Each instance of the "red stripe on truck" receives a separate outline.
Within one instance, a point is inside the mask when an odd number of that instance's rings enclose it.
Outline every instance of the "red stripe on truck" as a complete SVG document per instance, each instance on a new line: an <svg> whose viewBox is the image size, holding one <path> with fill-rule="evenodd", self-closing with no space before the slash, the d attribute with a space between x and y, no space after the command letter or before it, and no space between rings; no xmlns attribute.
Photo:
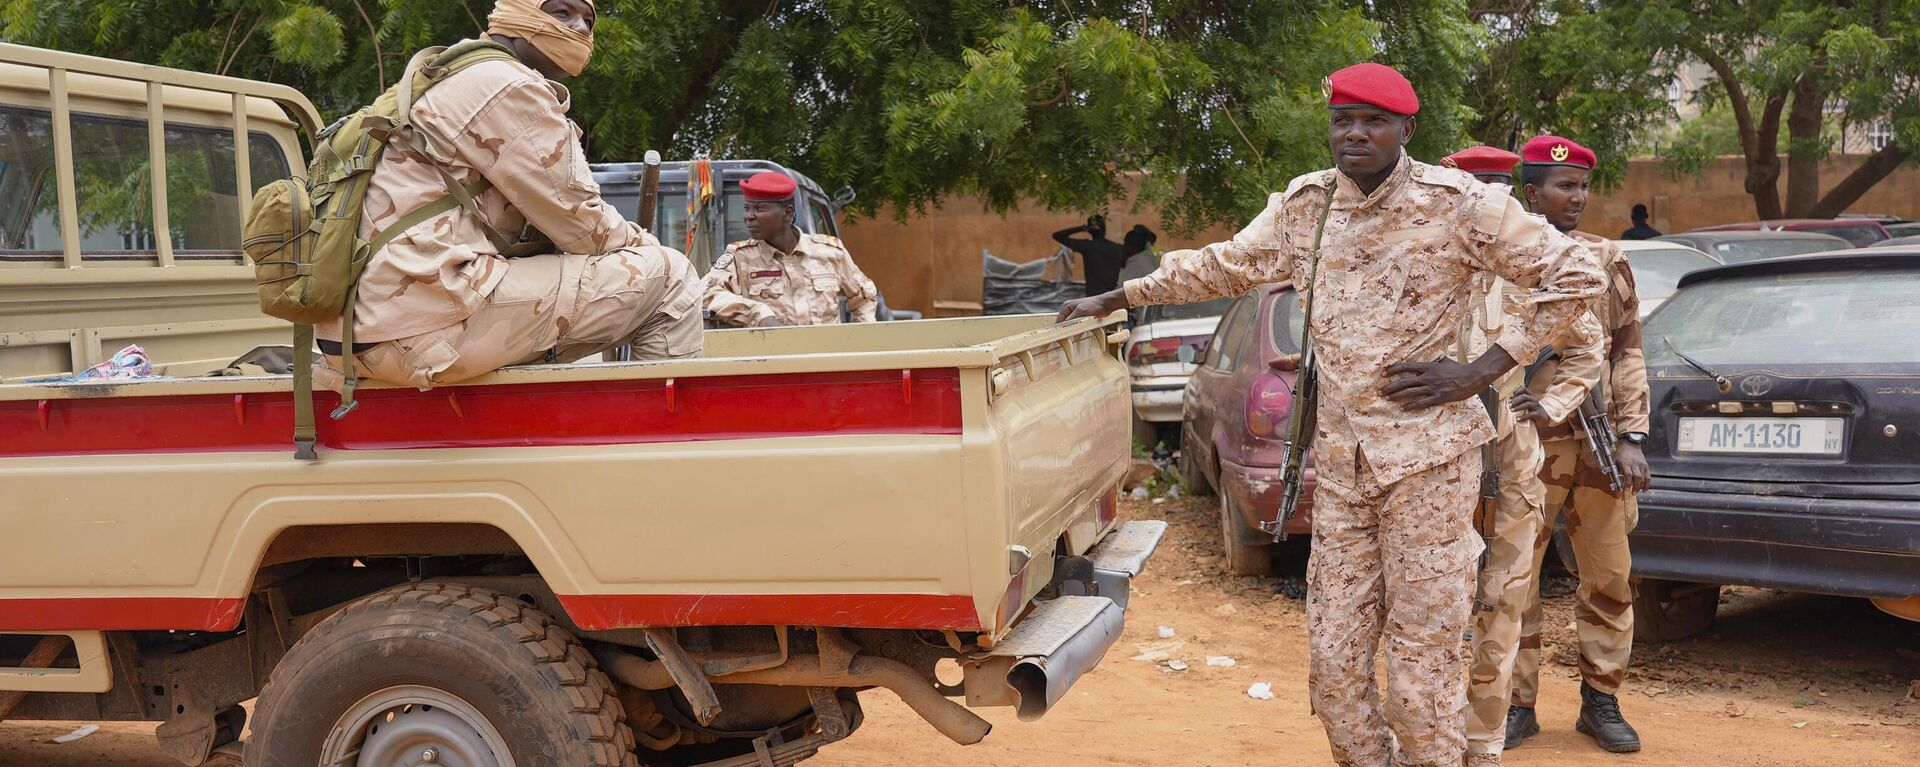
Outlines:
<svg viewBox="0 0 1920 767"><path fill-rule="evenodd" d="M64 598L0 599L0 631L167 630L231 631L239 626L245 603L244 598Z"/></svg>
<svg viewBox="0 0 1920 767"><path fill-rule="evenodd" d="M382 389L359 392L360 408L340 422L325 417L339 401L333 392L315 393L320 447L337 450L384 450L433 448L574 446L722 440L830 434L960 434L961 396L957 369L928 369L688 378L684 379L464 386L430 390ZM289 451L294 409L290 392L138 397L138 384L119 385L119 396L0 403L0 457L102 454Z"/></svg>
<svg viewBox="0 0 1920 767"><path fill-rule="evenodd" d="M889 594L885 595L816 594L808 595L559 595L572 620L584 630L683 626L786 625L870 628L980 630L979 621L972 598L964 595Z"/></svg>

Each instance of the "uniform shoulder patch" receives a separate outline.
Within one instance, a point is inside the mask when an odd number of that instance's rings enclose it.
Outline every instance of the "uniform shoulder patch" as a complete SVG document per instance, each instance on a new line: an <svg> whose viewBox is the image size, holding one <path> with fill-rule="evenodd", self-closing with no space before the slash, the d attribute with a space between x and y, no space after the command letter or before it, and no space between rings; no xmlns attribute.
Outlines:
<svg viewBox="0 0 1920 767"><path fill-rule="evenodd" d="M735 259L735 253L730 249L713 262L710 268L710 273L715 272L721 272L730 268Z"/></svg>
<svg viewBox="0 0 1920 767"><path fill-rule="evenodd" d="M1410 175L1413 180L1427 185L1444 187L1462 191L1469 189L1476 180L1469 174L1462 170L1431 165L1415 161L1410 170Z"/></svg>
<svg viewBox="0 0 1920 767"><path fill-rule="evenodd" d="M1324 191L1334 183L1334 175L1337 171L1333 169L1327 169L1298 176L1291 181L1282 196L1283 199L1290 199L1301 192L1310 189L1318 189Z"/></svg>
<svg viewBox="0 0 1920 767"><path fill-rule="evenodd" d="M1632 290L1637 289L1634 276L1628 259L1622 257L1617 259L1612 263L1620 280L1624 282L1627 289Z"/></svg>

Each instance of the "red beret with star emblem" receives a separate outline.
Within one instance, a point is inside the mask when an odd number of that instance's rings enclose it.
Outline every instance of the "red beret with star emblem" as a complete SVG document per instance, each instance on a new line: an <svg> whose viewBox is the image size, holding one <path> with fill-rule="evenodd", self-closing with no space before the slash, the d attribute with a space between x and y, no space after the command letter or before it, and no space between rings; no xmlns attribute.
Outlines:
<svg viewBox="0 0 1920 767"><path fill-rule="evenodd" d="M1519 155L1494 147L1482 145L1468 148L1447 156L1440 164L1446 167L1453 167L1471 174L1498 174L1511 176L1514 166L1522 159Z"/></svg>
<svg viewBox="0 0 1920 767"><path fill-rule="evenodd" d="M1571 140L1557 136L1549 134L1535 137L1527 142L1522 149L1522 160L1526 165L1575 167L1590 170L1595 166L1597 158L1593 151Z"/></svg>
<svg viewBox="0 0 1920 767"><path fill-rule="evenodd" d="M741 183L741 189L746 199L761 201L782 201L792 199L797 188L796 182L784 174L773 172L760 172Z"/></svg>
<svg viewBox="0 0 1920 767"><path fill-rule="evenodd" d="M1361 63L1341 69L1329 75L1324 84L1330 108L1337 109L1368 106L1405 116L1417 114L1419 107L1418 98L1410 82L1393 68L1378 63Z"/></svg>

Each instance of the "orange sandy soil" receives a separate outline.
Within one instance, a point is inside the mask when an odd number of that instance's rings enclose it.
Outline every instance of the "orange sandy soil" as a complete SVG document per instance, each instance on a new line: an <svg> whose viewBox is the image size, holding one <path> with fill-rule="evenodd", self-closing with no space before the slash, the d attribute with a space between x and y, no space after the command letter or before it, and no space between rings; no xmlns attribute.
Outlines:
<svg viewBox="0 0 1920 767"><path fill-rule="evenodd" d="M1126 634L1098 669L1080 681L1066 700L1039 722L1021 723L1005 708L984 711L996 729L981 745L963 748L943 739L884 690L864 694L867 722L848 741L830 747L808 767L1098 765L1177 767L1331 764L1324 733L1307 708L1303 602L1276 593L1280 578L1237 578L1220 575L1217 512L1210 497L1124 505L1129 518L1167 518L1173 527L1147 573L1136 583ZM1741 588L1726 590L1717 625L1702 639L1638 647L1622 705L1646 745L1639 755L1607 755L1572 730L1578 699L1569 579L1549 580L1548 660L1540 709L1544 733L1506 756L1508 765L1703 765L1709 767L1920 764L1920 626L1881 614L1866 602ZM114 723L75 743L55 746L48 741L73 729L66 723L0 723L0 765L26 767L172 767L152 743L152 725ZM1180 647L1172 654L1191 665L1185 672L1130 658L1159 640L1158 626L1174 627ZM1252 682L1270 682L1276 699L1262 702L1245 695ZM1282 572L1300 573L1300 552L1282 555ZM1234 667L1209 668L1205 656L1233 656Z"/></svg>

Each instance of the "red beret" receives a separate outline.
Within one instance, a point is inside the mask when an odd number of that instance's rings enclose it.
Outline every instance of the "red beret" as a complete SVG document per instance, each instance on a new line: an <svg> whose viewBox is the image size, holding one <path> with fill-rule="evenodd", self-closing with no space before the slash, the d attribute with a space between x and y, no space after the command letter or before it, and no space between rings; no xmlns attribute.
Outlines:
<svg viewBox="0 0 1920 767"><path fill-rule="evenodd" d="M1371 106L1401 115L1415 115L1419 108L1418 98L1410 82L1393 68L1375 63L1362 63L1343 68L1331 74L1324 83L1330 107L1336 109L1360 106Z"/></svg>
<svg viewBox="0 0 1920 767"><path fill-rule="evenodd" d="M1446 167L1454 167L1471 174L1500 174L1511 175L1514 167L1521 159L1519 155L1491 146L1480 145L1459 151L1443 159L1440 164Z"/></svg>
<svg viewBox="0 0 1920 767"><path fill-rule="evenodd" d="M1591 150L1563 137L1548 134L1535 137L1527 142L1522 149L1523 162L1528 165L1577 167L1590 170L1596 165L1596 154Z"/></svg>
<svg viewBox="0 0 1920 767"><path fill-rule="evenodd" d="M775 172L760 172L750 177L740 185L746 200L781 201L792 199L797 187L796 182L786 175Z"/></svg>

